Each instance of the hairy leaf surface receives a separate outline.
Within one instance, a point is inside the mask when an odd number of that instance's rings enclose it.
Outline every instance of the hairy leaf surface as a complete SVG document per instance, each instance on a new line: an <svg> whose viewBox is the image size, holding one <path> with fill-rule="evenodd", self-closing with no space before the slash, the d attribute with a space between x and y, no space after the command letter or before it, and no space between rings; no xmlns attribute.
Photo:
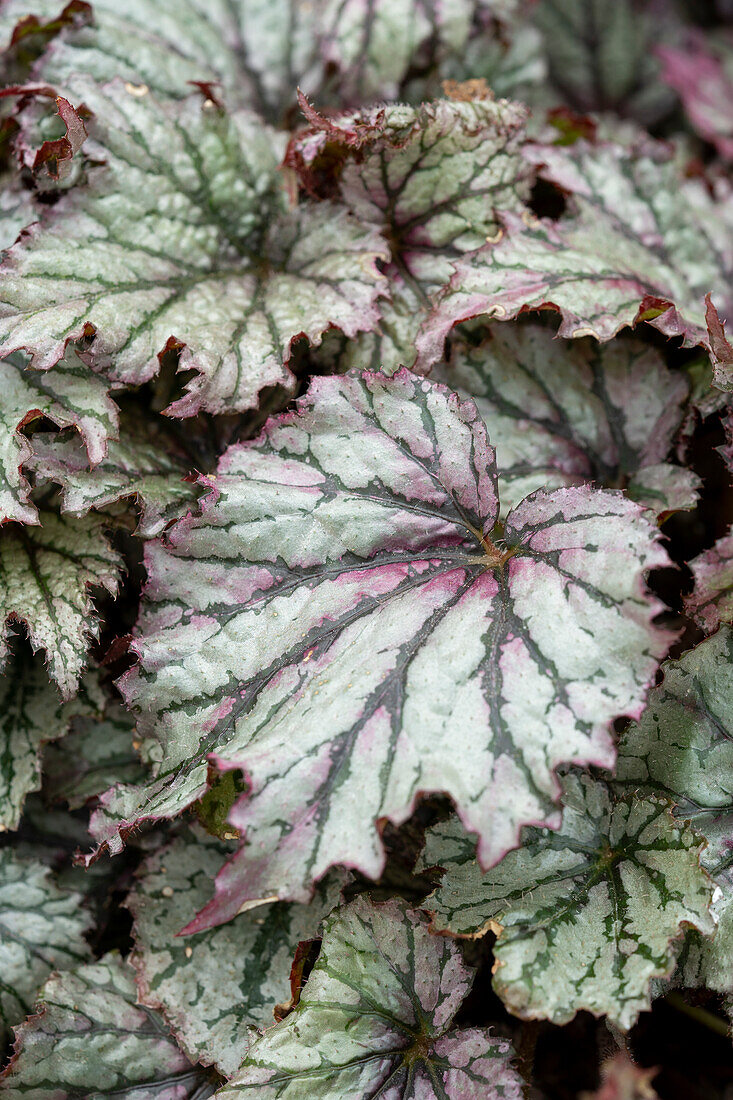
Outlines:
<svg viewBox="0 0 733 1100"><path fill-rule="evenodd" d="M660 513L694 505L698 481L692 472L664 462L682 418L688 386L684 377L667 369L659 352L639 342L619 340L604 346L588 339L571 343L559 342L545 326L495 326L483 343L455 342L449 365L436 367L431 376L475 400L497 452L500 498L506 511L537 488L575 485L590 481L602 485L627 488L632 498Z"/></svg>
<svg viewBox="0 0 733 1100"><path fill-rule="evenodd" d="M10 621L23 623L34 651L44 650L49 674L60 690L62 699L69 699L75 692L82 672L86 665L88 648L98 631L98 623L90 590L94 585L116 593L122 558L111 546L103 533L103 522L97 517L89 516L76 520L58 516L50 511L42 511L38 528L8 523L0 531L0 661L5 662L8 652L8 630Z"/></svg>
<svg viewBox="0 0 733 1100"><path fill-rule="evenodd" d="M377 907L362 897L325 920L322 950L295 1011L254 1044L238 1076L217 1094L220 1100L231 1100L246 1095L283 1100L340 1100L344 1097L437 1100L467 1100L482 1097L520 1100L523 1082L510 1063L511 1048L507 1040L493 1037L486 1028L451 1028L455 1014L472 986L474 971L463 963L457 944L430 934L426 918L397 900Z"/></svg>
<svg viewBox="0 0 733 1100"><path fill-rule="evenodd" d="M444 337L454 323L483 313L506 320L525 310L551 306L562 314L559 335L567 337L590 335L606 341L624 327L645 319L668 336L682 335L685 344L708 343L704 296L710 292L724 313L730 300L730 285L733 266L733 204L727 184L713 197L702 180L680 180L676 166L653 147L645 151L602 142L594 146L580 140L570 147L538 146L525 154L543 167L543 176L571 195L571 212L557 222L507 214L502 238L456 264L456 272L418 340L418 360L425 366L441 357Z"/></svg>
<svg viewBox="0 0 733 1100"><path fill-rule="evenodd" d="M81 895L60 890L55 883L50 870L39 862L20 858L9 848L0 849L0 1043L4 1043L10 1038L10 1029L21 1022L30 1011L42 985L52 971L77 965L89 956L89 948L82 935L91 925L91 916L81 908Z"/></svg>
<svg viewBox="0 0 733 1100"><path fill-rule="evenodd" d="M339 901L343 876L332 875L319 886L310 905L277 904L258 907L213 930L180 939L177 934L211 898L213 875L234 852L235 846L210 836L196 827L147 860L139 874L139 882L128 903L135 917L133 962L143 1003L162 1011L182 1046L193 1059L214 1065L227 1077L235 1073L259 1030L272 1025L275 1005L288 1001L290 966L299 942L317 937L320 923Z"/></svg>
<svg viewBox="0 0 733 1100"><path fill-rule="evenodd" d="M700 867L701 840L687 825L673 821L668 800L656 797L618 796L606 781L571 773L564 780L562 825L558 831L525 829L521 848L510 853L489 872L483 873L474 857L474 843L455 818L428 831L422 866L441 865L447 871L440 886L426 902L437 930L475 937L491 928L498 933L494 987L512 1013L531 1018L545 1018L562 1025L581 1009L606 1015L620 1027L629 1028L642 1010L650 1008L650 979L671 973L675 964L674 941L688 923L707 933L714 928L708 909L711 895L709 880Z"/></svg>
<svg viewBox="0 0 733 1100"><path fill-rule="evenodd" d="M88 1100L98 1100L107 1095L123 1100L203 1100L213 1094L215 1086L208 1081L205 1071L192 1065L175 1044L161 1018L151 1010L137 1005L133 968L111 953L100 961L50 978L43 991L41 1011L20 1028L15 1053L0 1082L0 1091L34 1100L71 1100L82 1096Z"/></svg>
<svg viewBox="0 0 733 1100"><path fill-rule="evenodd" d="M384 861L375 821L405 821L422 791L448 791L468 825L481 834L481 859L493 862L515 843L522 822L556 819L554 766L563 761L613 762L608 725L615 715L639 713L649 680L670 639L651 622L660 605L644 592L643 572L666 561L652 525L622 495L578 488L535 494L509 513L498 546L491 542L498 516L495 460L476 408L445 389L402 371L391 380L379 374L315 380L296 412L270 421L259 440L231 448L222 460L201 516L180 520L163 541L147 544L148 587L134 648L142 660L122 684L127 701L142 711L140 731L158 741L159 778L145 789L110 793L95 821L98 836L116 849L131 822L178 812L204 791L208 758L224 769L243 768L250 788L229 817L250 843L219 877L216 919L228 919L247 898L307 899L316 880L333 864L355 865L377 878Z"/></svg>
<svg viewBox="0 0 733 1100"><path fill-rule="evenodd" d="M205 110L196 99L163 105L118 83L103 87L79 80L74 87L97 118L89 130L107 166L96 170L89 185L62 196L43 223L33 228L7 255L0 285L0 346L5 350L28 349L37 368L48 368L59 360L68 341L93 331L97 334L85 358L116 381L136 385L157 373L162 351L181 348L181 369L194 369L197 375L171 412L188 416L203 407L215 413L253 408L263 387L294 384L287 366L292 340L303 335L315 344L330 324L350 335L377 323L375 301L384 281L374 265L387 249L378 234L330 203L288 208L278 163L284 147L280 137L253 114Z"/></svg>
<svg viewBox="0 0 733 1100"><path fill-rule="evenodd" d="M89 463L96 464L104 457L109 438L117 433L117 407L110 398L108 383L96 377L71 349L50 373L28 369L27 358L19 353L0 361L0 384L3 399L0 408L0 522L11 520L27 523L38 523L37 507L29 500L29 485L21 469L32 458L34 447L21 430L38 417L46 417L61 427L77 427L84 442Z"/></svg>

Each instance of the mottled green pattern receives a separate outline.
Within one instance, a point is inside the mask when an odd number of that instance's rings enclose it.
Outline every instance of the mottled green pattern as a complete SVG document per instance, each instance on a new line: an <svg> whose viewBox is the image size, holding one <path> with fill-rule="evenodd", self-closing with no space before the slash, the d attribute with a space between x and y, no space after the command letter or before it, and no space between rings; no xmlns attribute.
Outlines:
<svg viewBox="0 0 733 1100"><path fill-rule="evenodd" d="M474 858L474 845L455 819L428 832L422 866L440 865L446 872L440 886L426 902L437 929L470 936L498 930L494 987L512 1013L531 1018L545 1018L561 1025L582 1009L608 1017L624 1029L632 1026L640 1011L650 1007L650 979L670 974L675 967L675 941L688 923L709 934L714 926L708 908L711 895L710 881L700 867L701 840L689 827L673 819L667 799L617 794L607 781L571 772L564 780L562 825L558 831L525 829L521 846L484 874Z"/></svg>
<svg viewBox="0 0 733 1100"><path fill-rule="evenodd" d="M473 971L462 962L459 948L448 939L430 935L425 917L394 900L377 907L363 897L326 919L321 954L302 993L298 1009L254 1044L238 1075L216 1095L222 1100L251 1096L266 1100L342 1100L346 1097L389 1100L481 1100L521 1100L522 1080L510 1064L511 1050L508 1040L492 1037L487 1028L451 1029L452 1020L472 986Z"/></svg>

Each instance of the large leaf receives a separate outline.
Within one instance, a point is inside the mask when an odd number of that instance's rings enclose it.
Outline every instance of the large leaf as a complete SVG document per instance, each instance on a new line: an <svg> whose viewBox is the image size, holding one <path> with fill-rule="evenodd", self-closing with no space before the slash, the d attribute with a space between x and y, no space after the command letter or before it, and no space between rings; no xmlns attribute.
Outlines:
<svg viewBox="0 0 733 1100"><path fill-rule="evenodd" d="M727 106L733 99L733 33L723 28L716 28L715 33L708 36L689 30L681 47L659 47L657 51L662 61L662 77L679 95L692 125L700 136L716 145L719 153L728 159L733 159L733 122Z"/></svg>
<svg viewBox="0 0 733 1100"><path fill-rule="evenodd" d="M701 839L688 826L673 819L668 801L657 797L619 796L607 781L571 772L564 780L562 825L559 830L525 829L520 849L510 853L489 872L483 873L474 857L474 843L455 819L429 830L422 865L440 865L446 872L440 886L425 904L434 915L435 930L476 937L490 928L498 933L494 987L513 1013L530 1018L546 1018L563 1025L580 1009L606 1015L623 1029L632 1026L641 1010L650 1008L650 979L671 973L676 962L675 942L686 924L710 933L714 926L709 911L711 890L708 878L700 866Z"/></svg>
<svg viewBox="0 0 733 1100"><path fill-rule="evenodd" d="M570 194L571 211L558 222L507 214L501 239L458 263L452 280L418 342L419 361L426 365L441 357L444 337L454 323L483 313L506 320L527 309L551 307L561 312L560 336L569 337L592 335L606 341L624 327L645 319L668 336L682 335L685 344L708 343L704 296L710 291L725 315L733 267L733 204L728 186L722 184L714 197L703 180L680 180L676 166L658 148L636 149L601 142L594 146L580 140L570 147L538 146L525 154L543 166L544 176Z"/></svg>
<svg viewBox="0 0 733 1100"><path fill-rule="evenodd" d="M73 717L96 714L102 709L103 701L96 676L92 673L83 681L81 693L67 703L60 703L58 692L50 682L42 662L38 657L32 658L25 647L18 646L9 658L0 680L0 831L17 829L26 796L40 787L41 779L40 753L43 745L64 736Z"/></svg>
<svg viewBox="0 0 733 1100"><path fill-rule="evenodd" d="M11 848L0 849L0 1046L8 1040L10 1028L20 1023L31 1010L41 986L52 971L77 965L88 957L89 949L83 937L91 922L90 915L81 909L81 897L77 894L60 890L55 883L50 870L37 861L18 858Z"/></svg>
<svg viewBox="0 0 733 1100"><path fill-rule="evenodd" d="M143 419L138 411L122 418L120 439L109 443L106 456L91 468L88 457L78 440L71 438L60 439L45 433L38 433L33 440L33 454L27 464L27 468L62 485L62 512L81 517L91 509L107 509L110 505L133 498L140 506L140 519L137 532L143 538L156 537L169 522L184 513L197 499L198 487L185 479L191 470L191 462L151 418Z"/></svg>
<svg viewBox="0 0 733 1100"><path fill-rule="evenodd" d="M249 1095L265 1100L340 1100L347 1096L359 1100L380 1097L396 1100L418 1096L423 1100L470 1100L482 1097L521 1100L522 1080L510 1064L511 1049L507 1040L492 1036L486 1028L451 1028L455 1014L471 988L474 973L462 960L459 947L447 939L431 936L426 918L396 900L377 907L362 897L325 920L322 950L295 1011L254 1045L238 1076L217 1094L220 1100L230 1100Z"/></svg>
<svg viewBox="0 0 733 1100"><path fill-rule="evenodd" d="M38 528L8 523L0 531L0 663L7 659L9 622L19 621L25 625L33 650L45 650L49 673L65 700L73 696L86 663L89 645L98 634L98 623L90 590L94 585L116 593L122 558L104 536L102 520L91 515L77 520L60 517L50 511L42 511Z"/></svg>
<svg viewBox="0 0 733 1100"><path fill-rule="evenodd" d="M34 1100L98 1100L107 1095L122 1100L203 1100L213 1094L215 1087L202 1069L193 1066L177 1047L160 1017L149 1009L137 1006L133 969L113 954L97 962L51 978L44 988L39 1012L19 1029L15 1053L0 1082L0 1091Z"/></svg>
<svg viewBox="0 0 733 1100"><path fill-rule="evenodd" d="M542 33L551 84L569 106L579 111L613 111L625 117L634 118L647 125L655 123L674 106L674 97L660 79L660 66L653 49L661 40L670 40L676 22L672 6L658 0L615 0L611 5L604 0L540 0L532 19Z"/></svg>
<svg viewBox="0 0 733 1100"><path fill-rule="evenodd" d="M277 904L259 907L215 929L180 939L177 934L212 897L212 876L235 850L233 845L208 836L196 827L147 860L140 872L138 884L128 903L135 917L133 962L143 1003L162 1011L184 1049L192 1058L217 1067L227 1077L236 1072L258 1031L272 1024L275 1005L288 1001L291 962L299 942L317 937L320 921L337 905L343 880L331 875L319 888L311 905Z"/></svg>
<svg viewBox="0 0 733 1100"><path fill-rule="evenodd" d="M526 111L516 104L484 98L465 101L443 100L414 109L398 105L321 122L324 129L297 137L288 155L310 163L303 173L308 184L320 168L312 147L320 137L325 147L320 154L326 165L347 157L351 161L341 168L339 195L362 223L375 226L391 243L391 261L386 269L391 297L383 305L380 329L346 346L342 365L391 370L414 363L414 340L440 289L450 280L455 259L482 246L497 230L496 210L521 210L529 191L529 170L520 157Z"/></svg>
<svg viewBox="0 0 733 1100"><path fill-rule="evenodd" d="M89 370L70 350L64 359L49 373L28 369L26 358L18 353L0 361L0 383L3 399L0 409L0 523L9 520L31 523L38 523L37 509L29 498L29 485L21 470L34 453L31 443L22 433L22 429L37 417L46 417L61 427L77 427L85 444L89 463L96 464L104 457L109 438L117 432L117 408L109 396L109 386Z"/></svg>
<svg viewBox="0 0 733 1100"><path fill-rule="evenodd" d="M604 347L589 339L568 343L557 340L547 327L495 325L483 343L455 342L449 365L436 367L431 376L474 398L496 449L502 507L507 510L536 488L575 485L587 482L627 489L631 497L661 513L694 505L699 480L691 471L665 462L680 423L689 386L683 375L669 371L658 351L636 341L617 340Z"/></svg>
<svg viewBox="0 0 733 1100"><path fill-rule="evenodd" d="M722 537L709 549L703 552L688 563L695 581L693 590L685 599L685 612L708 633L712 633L720 624L733 622L733 530Z"/></svg>
<svg viewBox="0 0 733 1100"><path fill-rule="evenodd" d="M229 919L248 898L308 899L313 882L332 865L345 862L376 878L384 861L376 821L404 822L423 791L448 791L468 825L481 834L481 859L491 863L515 844L522 822L557 822L555 765L565 760L613 763L609 722L618 714L637 714L670 636L652 624L661 605L645 593L643 573L667 560L642 509L616 494L582 488L535 494L513 510L499 530L494 458L476 408L445 389L402 371L391 380L377 373L315 380L296 412L270 421L260 439L228 450L200 516L184 518L147 551L148 587L134 645L141 663L121 684L128 702L141 710L140 730L158 741L159 778L144 789L110 793L94 824L100 838L117 849L127 828L144 817L171 816L203 793L209 758L222 769L243 768L250 787L229 818L250 842L219 877L216 919Z"/></svg>
<svg viewBox="0 0 733 1100"><path fill-rule="evenodd" d="M107 167L95 169L90 185L62 196L43 223L32 228L6 257L0 293L0 338L3 350L28 349L37 368L53 366L71 338L97 333L85 359L117 381L135 385L154 376L165 348L181 347L181 367L198 372L184 397L170 410L188 416L202 407L217 413L254 407L264 386L294 384L287 364L293 339L303 335L316 344L327 327L333 324L350 336L377 323L375 300L384 282L374 263L387 252L379 235L329 203L288 208L278 165L283 141L254 115L202 108L198 99L163 105L116 82L105 88L77 80L77 93L97 116L89 132Z"/></svg>

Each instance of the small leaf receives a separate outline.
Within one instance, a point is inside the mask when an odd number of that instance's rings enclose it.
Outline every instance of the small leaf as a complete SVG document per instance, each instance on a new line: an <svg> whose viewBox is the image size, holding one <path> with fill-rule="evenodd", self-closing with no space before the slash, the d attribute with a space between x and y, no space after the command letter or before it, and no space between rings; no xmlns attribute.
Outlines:
<svg viewBox="0 0 733 1100"><path fill-rule="evenodd" d="M134 822L177 814L204 792L210 760L223 771L242 768L251 791L236 802L229 819L248 843L220 876L220 892L206 919L228 920L245 900L273 897L307 901L314 882L333 864L345 863L377 878L385 862L376 822L404 822L423 792L446 791L481 837L481 858L489 864L514 845L523 822L557 822L555 765L566 760L613 763L609 724L618 714L637 714L670 636L652 623L661 605L645 593L643 572L667 561L650 521L620 495L582 487L534 494L512 511L499 531L495 460L476 408L445 389L402 371L391 380L380 373L316 379L294 413L270 420L259 440L232 447L222 460L201 514L181 520L147 550L148 584L133 646L141 662L121 683L127 702L141 712L140 732L158 743L159 776L145 788L116 790L104 796L93 829L115 851Z"/></svg>
<svg viewBox="0 0 733 1100"><path fill-rule="evenodd" d="M440 886L424 904L434 915L435 930L474 937L491 928L498 931L494 987L513 1014L565 1024L581 1009L607 1016L622 1029L631 1027L642 1010L650 1008L650 979L671 973L676 962L675 942L685 924L711 933L709 880L700 867L701 840L687 825L673 821L668 801L654 796L618 796L606 781L572 773L564 779L563 816L560 830L525 829L520 848L510 853L496 866L484 874L473 856L473 843L455 819L430 829L420 866L440 865L446 872Z"/></svg>
<svg viewBox="0 0 733 1100"><path fill-rule="evenodd" d="M115 594L122 562L120 555L107 543L101 519L91 516L74 521L44 510L40 515L41 524L38 528L6 523L0 530L0 662L8 657L8 621L19 621L25 624L33 650L44 649L50 676L58 686L63 700L70 698L75 692L82 672L86 665L89 645L98 634L98 623L89 589L97 585Z"/></svg>
<svg viewBox="0 0 733 1100"><path fill-rule="evenodd" d="M30 1011L42 985L53 970L74 966L86 959L90 952L83 935L91 923L91 916L81 908L81 895L60 890L56 885L50 870L38 862L19 858L10 848L0 849L0 1017L0 1046L9 1039L10 1028L20 1023Z"/></svg>
<svg viewBox="0 0 733 1100"><path fill-rule="evenodd" d="M139 873L138 883L127 904L135 916L133 958L142 1002L162 1012L180 1043L192 1058L217 1067L226 1077L235 1074L258 1031L272 1024L274 1006L288 998L290 963L300 941L316 937L320 922L338 902L344 876L333 875L320 884L310 905L280 904L260 906L215 929L182 938L177 934L212 897L212 876L235 850L234 846L206 835L200 828L194 828L148 859Z"/></svg>
<svg viewBox="0 0 733 1100"><path fill-rule="evenodd" d="M601 1084L598 1090L592 1093L583 1092L578 1100L660 1100L650 1083L658 1073L657 1068L643 1069L636 1065L625 1052L620 1052L601 1066Z"/></svg>
<svg viewBox="0 0 733 1100"><path fill-rule="evenodd" d="M15 1053L0 1082L0 1091L37 1100L71 1100L78 1097L94 1100L113 1095L121 1100L203 1100L216 1090L204 1071L192 1065L175 1044L161 1019L149 1009L137 1006L134 971L118 957L111 954L96 962L50 978L43 991L40 1011L18 1030Z"/></svg>
<svg viewBox="0 0 733 1100"><path fill-rule="evenodd" d="M202 408L218 413L253 408L264 386L294 386L294 379L287 367L292 341L302 335L317 344L326 328L334 325L350 336L377 323L376 299L384 281L374 263L387 252L379 235L330 203L288 208L278 164L283 148L280 136L251 114L205 110L195 101L157 105L150 94L136 95L118 83L103 88L78 79L74 87L96 118L90 125L91 145L107 163L93 172L89 186L63 194L42 224L34 227L6 256L0 293L0 339L5 350L24 348L33 354L33 365L43 370L57 363L69 340L96 333L85 358L115 381L134 386L149 379L159 370L159 357L165 350L180 349L180 368L197 371L186 395L167 411L187 417Z"/></svg>
<svg viewBox="0 0 733 1100"><path fill-rule="evenodd" d="M730 238L733 208L726 183L713 198L702 180L679 179L677 169L654 145L639 151L601 142L594 146L580 140L570 147L537 146L525 154L542 167L542 175L571 196L571 213L557 222L506 214L502 238L456 264L456 272L418 340L418 362L425 367L441 358L444 338L452 325L483 313L505 321L528 309L553 308L561 313L560 337L591 336L607 341L622 328L645 318L668 337L682 335L685 345L708 344L704 297L709 291L725 305L730 294L731 258L724 243Z"/></svg>
<svg viewBox="0 0 733 1100"><path fill-rule="evenodd" d="M709 549L703 552L688 563L694 577L694 588L691 594L686 597L684 603L685 611L708 635L714 631L723 623L733 623L733 529L721 538Z"/></svg>
<svg viewBox="0 0 733 1100"><path fill-rule="evenodd" d="M25 647L17 646L9 658L4 672L0 677L0 831L17 830L26 797L30 793L39 789L41 784L41 765L40 758L42 746L63 737L74 717L98 713L104 703L96 677L92 673L83 681L81 693L65 704L60 703L57 689L49 682L47 672L38 658L32 658Z"/></svg>
<svg viewBox="0 0 733 1100"><path fill-rule="evenodd" d="M507 510L537 488L552 488L589 482L629 490L629 495L660 513L694 505L699 480L691 472L664 462L682 418L688 385L684 377L667 369L658 351L634 340L616 340L604 347L589 339L568 343L555 339L551 330L537 325L494 325L487 340L477 345L456 341L449 366L436 366L431 376L475 400L497 452L501 504Z"/></svg>
<svg viewBox="0 0 733 1100"><path fill-rule="evenodd" d="M110 437L117 431L117 407L110 398L108 384L96 376L70 350L51 372L42 372L28 369L27 358L17 353L0 362L0 383L3 399L0 415L0 522L11 520L32 524L38 522L38 513L29 496L29 485L21 469L31 465L34 444L22 434L22 429L37 418L46 417L61 427L77 427L85 444L89 463L96 464L104 457Z"/></svg>
<svg viewBox="0 0 733 1100"><path fill-rule="evenodd" d="M233 1100L246 1095L283 1100L340 1100L347 1096L359 1100L380 1096L395 1100L418 1096L423 1100L464 1100L475 1096L521 1100L523 1082L511 1064L511 1048L507 1040L492 1036L487 1028L451 1028L455 1014L471 988L474 972L462 962L459 948L449 940L429 935L427 919L396 900L377 907L362 897L325 920L322 950L296 1009L255 1043L237 1076L217 1094L219 1100Z"/></svg>

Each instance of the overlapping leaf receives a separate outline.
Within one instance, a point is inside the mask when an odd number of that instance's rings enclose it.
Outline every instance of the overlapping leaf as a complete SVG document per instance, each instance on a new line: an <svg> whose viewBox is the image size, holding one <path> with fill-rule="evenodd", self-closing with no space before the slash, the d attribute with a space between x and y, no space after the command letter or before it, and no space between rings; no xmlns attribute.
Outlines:
<svg viewBox="0 0 733 1100"><path fill-rule="evenodd" d="M377 907L362 897L325 920L322 950L295 1011L254 1045L238 1075L216 1095L225 1100L251 1095L261 1098L339 1100L344 1097L420 1098L424 1100L464 1100L478 1096L517 1100L523 1095L521 1078L511 1064L511 1049L507 1040L492 1036L487 1029L451 1027L455 1014L471 988L474 972L463 961L458 947L448 939L431 936L426 918L396 900Z"/></svg>
<svg viewBox="0 0 733 1100"><path fill-rule="evenodd" d="M92 467L83 447L73 438L60 439L45 433L36 434L33 441L33 453L26 467L63 486L62 512L81 517L91 509L104 510L117 503L132 498L140 505L140 519L137 532L143 538L155 537L162 531L168 522L184 513L196 500L198 488L186 479L192 464L169 437L157 429L152 418L144 420L139 414L123 418L119 439L109 443L105 457ZM55 375L56 367L48 375Z"/></svg>
<svg viewBox="0 0 733 1100"><path fill-rule="evenodd" d="M291 146L290 156L319 164L315 151L321 141L330 158L355 158L341 169L339 196L360 221L383 233L391 244L391 261L386 270L391 295L383 305L379 330L347 345L341 365L390 370L413 364L415 336L441 288L450 281L455 259L482 246L497 230L496 210L521 210L529 191L529 171L519 155L526 112L516 104L485 98L463 101L443 100L414 109L398 105L322 123L326 132L306 133Z"/></svg>
<svg viewBox="0 0 733 1100"><path fill-rule="evenodd" d="M41 1010L19 1029L15 1054L0 1081L0 1091L15 1096L27 1096L34 1100L69 1100L82 1096L94 1100L111 1094L123 1100L204 1100L215 1092L215 1085L200 1068L193 1066L177 1047L161 1018L149 1009L137 1006L134 974L130 966L113 954L99 961L50 978L43 991Z"/></svg>
<svg viewBox="0 0 733 1100"><path fill-rule="evenodd" d="M588 339L570 344L554 339L552 331L543 326L495 326L483 343L455 342L450 365L436 367L431 376L474 398L497 452L501 505L507 510L536 488L575 485L586 482L626 489L631 497L660 514L694 504L699 480L691 471L665 462L682 416L688 386L684 376L668 371L660 354L648 346L631 340L602 345Z"/></svg>
<svg viewBox="0 0 733 1100"><path fill-rule="evenodd" d="M105 454L109 438L117 432L117 409L109 395L109 386L80 361L74 352L69 351L64 359L49 373L28 369L26 358L18 353L0 362L0 383L3 399L0 409L0 522L12 520L28 523L38 523L37 507L29 499L29 486L21 468L29 464L33 451L30 441L20 431L37 417L46 417L61 427L77 427L85 444L88 463L97 464Z"/></svg>
<svg viewBox="0 0 733 1100"><path fill-rule="evenodd" d="M78 79L74 87L97 118L90 128L97 152L107 160L87 186L62 196L42 225L36 226L10 251L0 274L0 337L3 350L28 349L37 368L49 368L60 358L69 339L97 333L86 358L117 381L135 385L154 376L165 348L181 348L181 365L198 373L172 411L188 416L202 407L218 413L254 407L263 386L293 385L287 365L292 340L303 335L315 344L330 324L350 335L377 323L375 301L383 282L374 261L387 254L379 235L329 203L288 208L277 163L284 147L279 136L251 114L204 109L197 99L164 105L119 83L103 88Z"/></svg>
<svg viewBox="0 0 733 1100"><path fill-rule="evenodd" d="M83 935L91 923L90 915L80 908L81 898L78 894L60 890L54 882L51 872L39 862L20 858L9 848L0 849L0 1043L4 1043L10 1038L10 1029L21 1022L30 1011L42 985L52 971L77 965L90 955Z"/></svg>
<svg viewBox="0 0 733 1100"><path fill-rule="evenodd" d="M662 61L662 77L679 95L692 125L702 138L715 144L720 154L728 159L733 159L733 120L727 106L733 98L733 34L719 27L714 34L705 36L698 32L688 31L683 44L678 47L662 46L657 51Z"/></svg>
<svg viewBox="0 0 733 1100"><path fill-rule="evenodd" d="M176 935L212 897L212 877L235 849L233 845L208 836L196 827L148 859L140 873L140 880L128 903L135 917L133 960L143 1003L162 1011L184 1049L192 1058L217 1067L227 1077L236 1072L258 1030L272 1025L275 1005L288 1001L291 962L299 942L317 937L320 921L338 904L343 877L331 876L319 887L310 905L278 904L259 907L214 930L182 938Z"/></svg>
<svg viewBox="0 0 733 1100"><path fill-rule="evenodd" d="M645 319L668 336L682 335L686 344L708 343L704 296L710 292L725 316L729 302L733 252L733 204L729 187L721 184L714 197L702 180L680 180L676 166L654 147L639 150L601 142L594 146L580 140L570 147L538 146L525 154L542 166L545 177L570 194L571 211L558 222L507 214L502 238L456 265L456 272L418 341L419 361L426 365L441 358L444 337L454 323L483 313L506 320L527 309L551 307L561 312L560 336L592 335L606 341L624 327Z"/></svg>
<svg viewBox="0 0 733 1100"><path fill-rule="evenodd" d="M90 673L83 683L81 692L68 703L60 703L57 689L51 683L39 657L32 659L25 648L18 647L10 656L0 680L0 831L17 829L26 796L40 787L41 779L40 753L43 745L64 736L73 717L96 714L102 709L103 701L96 675Z"/></svg>
<svg viewBox="0 0 733 1100"><path fill-rule="evenodd" d="M718 540L711 548L703 552L689 562L694 581L693 591L685 598L685 611L708 633L712 633L720 624L733 622L733 530Z"/></svg>
<svg viewBox="0 0 733 1100"><path fill-rule="evenodd" d="M582 488L535 494L512 511L498 533L494 457L476 409L446 389L403 372L390 379L378 374L316 380L296 413L272 420L259 440L228 450L200 516L178 522L163 542L148 544L148 588L134 646L141 664L122 684L128 702L141 710L142 734L158 741L159 778L142 790L124 789L106 796L94 822L98 838L117 849L127 827L144 817L171 816L202 795L210 758L222 769L243 768L250 788L229 816L250 842L219 876L219 892L205 919L229 919L247 899L276 897L306 900L315 881L333 864L355 865L376 878L384 862L375 822L405 820L422 791L451 793L468 825L481 834L481 859L492 862L513 846L525 820L556 822L554 766L565 759L612 764L613 750L607 724L618 714L637 714L669 636L651 622L660 605L644 592L643 573L667 559L639 507L614 494Z"/></svg>
<svg viewBox="0 0 733 1100"><path fill-rule="evenodd" d="M75 693L82 671L86 667L88 647L99 629L90 588L96 586L115 594L122 562L120 555L107 541L100 518L90 515L74 521L48 511L41 511L39 527L7 523L0 531L0 662L7 660L9 622L24 623L33 649L45 651L49 675L56 683L64 700Z"/></svg>
<svg viewBox="0 0 733 1100"><path fill-rule="evenodd" d="M631 1026L641 1010L650 1007L650 979L673 972L675 961L674 941L688 923L709 934L714 926L709 913L710 883L700 866L701 839L685 824L673 821L668 800L656 797L618 796L608 782L572 772L564 780L562 826L556 833L545 829L526 829L520 846L484 875L474 857L474 844L454 819L429 831L422 864L443 866L446 873L440 886L426 903L437 929L470 936L481 935L490 928L498 933L494 986L512 1012L530 1018L546 1018L562 1025L581 1009L608 1016L623 1029Z"/></svg>

